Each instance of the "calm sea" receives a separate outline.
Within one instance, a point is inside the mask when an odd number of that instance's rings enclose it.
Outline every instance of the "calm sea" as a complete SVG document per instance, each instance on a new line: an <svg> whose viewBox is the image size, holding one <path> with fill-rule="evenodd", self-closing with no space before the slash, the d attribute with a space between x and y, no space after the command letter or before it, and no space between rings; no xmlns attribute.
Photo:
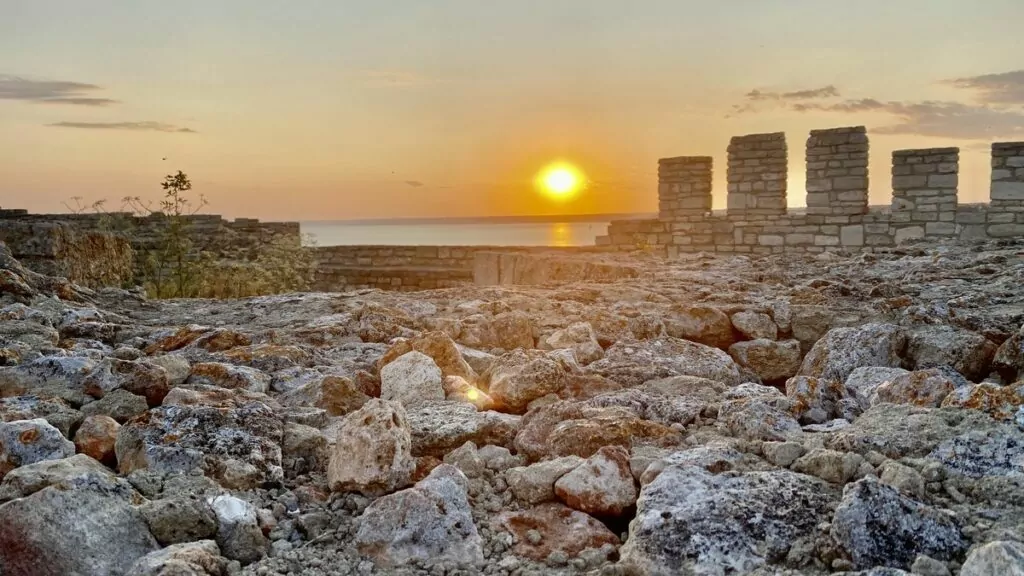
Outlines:
<svg viewBox="0 0 1024 576"><path fill-rule="evenodd" d="M316 246L363 245L480 245L503 246L572 246L593 245L597 236L606 234L609 222L525 223L434 223L359 224L321 221L321 222L301 222L301 233L311 235Z"/></svg>

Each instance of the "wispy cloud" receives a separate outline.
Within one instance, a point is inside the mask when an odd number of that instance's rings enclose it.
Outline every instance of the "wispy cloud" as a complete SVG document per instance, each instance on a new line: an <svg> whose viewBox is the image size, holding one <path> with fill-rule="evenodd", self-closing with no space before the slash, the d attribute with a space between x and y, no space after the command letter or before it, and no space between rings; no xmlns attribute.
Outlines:
<svg viewBox="0 0 1024 576"><path fill-rule="evenodd" d="M99 86L86 83L66 81L37 80L11 75L0 75L0 100L15 100L39 103L90 106L105 106L118 103L116 100L88 95L103 89Z"/></svg>
<svg viewBox="0 0 1024 576"><path fill-rule="evenodd" d="M408 71L390 70L365 70L360 73L360 77L363 83L370 86L379 87L402 88L409 88L421 86L434 83L431 79L417 73Z"/></svg>
<svg viewBox="0 0 1024 576"><path fill-rule="evenodd" d="M420 181L414 180L408 180L404 182L408 186L416 188L424 186L424 183Z"/></svg>
<svg viewBox="0 0 1024 576"><path fill-rule="evenodd" d="M757 112L767 107L776 107L782 105L788 105L793 102L803 102L836 98L840 96L838 89L831 84L823 87L785 92L765 91L754 89L746 94L744 103L733 105L731 111L726 117L730 117Z"/></svg>
<svg viewBox="0 0 1024 576"><path fill-rule="evenodd" d="M993 104L1024 104L1024 70L1017 70L1008 72L982 75L948 80L944 82L957 88L973 91L978 101Z"/></svg>
<svg viewBox="0 0 1024 576"><path fill-rule="evenodd" d="M177 126L159 122L146 121L142 122L58 122L47 125L53 127L99 130L153 131L168 133L196 133L198 132L190 128Z"/></svg>

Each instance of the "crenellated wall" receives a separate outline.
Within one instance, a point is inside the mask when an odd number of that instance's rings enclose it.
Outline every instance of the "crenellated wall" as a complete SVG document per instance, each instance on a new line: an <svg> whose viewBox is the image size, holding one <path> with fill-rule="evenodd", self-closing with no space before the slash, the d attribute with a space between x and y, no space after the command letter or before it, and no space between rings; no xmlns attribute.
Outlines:
<svg viewBox="0 0 1024 576"><path fill-rule="evenodd" d="M729 146L727 210L714 212L680 211L678 172L659 169L659 174L669 173L676 179L660 181L659 192L669 191L670 195L662 197L662 212L657 220L613 221L606 236L598 238L598 245L617 251L643 250L671 257L683 252L774 253L881 249L916 240L969 241L1024 236L1024 142L993 144L991 204L958 204L959 148L897 150L892 155L892 203L888 206L869 206L869 137L863 126L811 131L806 145L806 208L786 210L787 166L785 137L780 133L733 137ZM710 205L711 189L690 200L693 204ZM669 165L679 159L667 159Z"/></svg>

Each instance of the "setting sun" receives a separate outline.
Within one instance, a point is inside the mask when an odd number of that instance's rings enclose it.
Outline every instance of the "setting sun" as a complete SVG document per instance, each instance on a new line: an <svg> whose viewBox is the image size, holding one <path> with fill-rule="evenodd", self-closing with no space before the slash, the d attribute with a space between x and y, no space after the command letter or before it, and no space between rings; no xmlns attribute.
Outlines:
<svg viewBox="0 0 1024 576"><path fill-rule="evenodd" d="M580 170L571 164L563 163L553 163L542 170L537 177L537 187L551 199L560 200L567 200L572 198L584 187L585 177Z"/></svg>

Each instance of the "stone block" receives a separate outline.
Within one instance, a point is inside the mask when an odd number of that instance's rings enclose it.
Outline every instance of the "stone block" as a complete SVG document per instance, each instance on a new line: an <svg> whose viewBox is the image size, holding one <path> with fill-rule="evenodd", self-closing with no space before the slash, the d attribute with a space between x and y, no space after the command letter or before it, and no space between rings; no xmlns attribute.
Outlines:
<svg viewBox="0 0 1024 576"><path fill-rule="evenodd" d="M972 224L968 225L962 225L959 237L960 239L965 241L974 240L980 240L988 238L987 227L982 224Z"/></svg>
<svg viewBox="0 0 1024 576"><path fill-rule="evenodd" d="M1024 181L1019 182L1013 181L1001 181L997 182L992 182L991 191L991 200L1024 200Z"/></svg>
<svg viewBox="0 0 1024 576"><path fill-rule="evenodd" d="M1024 167L1024 156L1015 156L1013 157L1008 157L1006 161L1005 165L1009 167Z"/></svg>
<svg viewBox="0 0 1024 576"><path fill-rule="evenodd" d="M840 231L840 241L843 246L864 246L864 225L852 225L850 226L843 226Z"/></svg>
<svg viewBox="0 0 1024 576"><path fill-rule="evenodd" d="M1010 223L1015 222L1015 215L1010 212L989 212L987 220L989 224Z"/></svg>
<svg viewBox="0 0 1024 576"><path fill-rule="evenodd" d="M806 189L808 193L821 192L830 192L833 188L833 181L830 179L808 179L806 183Z"/></svg>
<svg viewBox="0 0 1024 576"><path fill-rule="evenodd" d="M925 229L921 226L910 226L912 227L900 228L895 231L894 241L897 245L909 240L924 238L925 234Z"/></svg>
<svg viewBox="0 0 1024 576"><path fill-rule="evenodd" d="M933 174L927 177L928 187L935 188L956 188L958 185L958 176L955 174Z"/></svg>
<svg viewBox="0 0 1024 576"><path fill-rule="evenodd" d="M785 239L783 236L773 235L762 235L764 234L758 236L758 244L761 246L781 246L785 244Z"/></svg>
<svg viewBox="0 0 1024 576"><path fill-rule="evenodd" d="M866 190L868 187L868 180L866 177L856 176L849 176L845 177L838 177L833 180L833 188L836 190Z"/></svg>
<svg viewBox="0 0 1024 576"><path fill-rule="evenodd" d="M926 235L951 236L956 235L956 224L952 222L933 222L927 223L925 229Z"/></svg>
<svg viewBox="0 0 1024 576"><path fill-rule="evenodd" d="M907 176L894 176L892 180L892 188L902 190L918 188L925 188L928 184L928 177L925 175L911 175Z"/></svg>
<svg viewBox="0 0 1024 576"><path fill-rule="evenodd" d="M785 236L785 243L788 245L805 245L814 244L815 235L811 234L790 233Z"/></svg>
<svg viewBox="0 0 1024 576"><path fill-rule="evenodd" d="M988 235L994 237L1013 237L1024 236L1024 224L993 224L988 227Z"/></svg>
<svg viewBox="0 0 1024 576"><path fill-rule="evenodd" d="M836 246L840 245L840 237L837 235L816 235L814 238L814 244L817 246Z"/></svg>

